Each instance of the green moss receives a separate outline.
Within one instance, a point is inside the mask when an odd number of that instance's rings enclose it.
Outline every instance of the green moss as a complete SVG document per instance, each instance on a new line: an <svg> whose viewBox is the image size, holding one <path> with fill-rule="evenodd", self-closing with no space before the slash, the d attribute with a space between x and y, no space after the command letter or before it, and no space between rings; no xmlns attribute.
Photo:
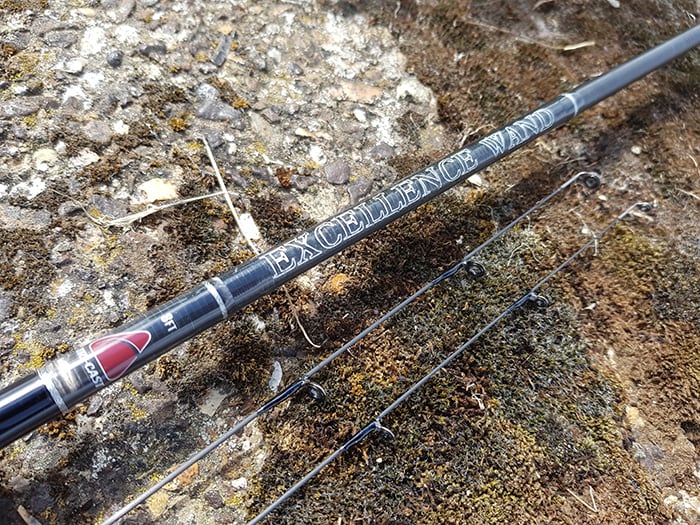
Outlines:
<svg viewBox="0 0 700 525"><path fill-rule="evenodd" d="M183 89L172 84L162 83L147 83L143 86L148 98L147 107L159 118L164 119L168 117L167 113L171 105L189 102L187 96Z"/></svg>
<svg viewBox="0 0 700 525"><path fill-rule="evenodd" d="M582 523L587 511L580 506L562 513L565 500L584 483L620 486L613 511L637 517L641 521L663 517L658 495L626 452L617 428L618 391L590 366L575 312L560 301L553 285L547 289L554 304L548 310L521 309L509 317L383 421L397 436L393 443L381 443L369 438L326 469L294 502L275 514L280 523L321 522L332 507L334 518L349 522L370 515L374 521L405 519L422 523L529 523L550 515L565 523ZM290 404L285 417L260 423L270 438L272 454L252 493L251 516L349 438L427 372L536 282L536 275L556 264L556 256L534 229L516 229L479 256L489 273L478 281L463 275L440 285L324 370L318 377L331 396L332 402L312 409L303 404ZM437 200L351 248L334 261L334 270L349 276L342 294L322 299L332 312L349 312L342 322L330 317L308 320L312 333L325 332L336 345L347 340L367 322L411 292L494 232L492 209L508 209L503 200L493 207L486 196L462 198L452 195ZM392 279L372 279L372 275L392 275ZM630 480L640 489L626 491ZM510 207L514 215L525 202Z"/></svg>
<svg viewBox="0 0 700 525"><path fill-rule="evenodd" d="M15 291L20 299L13 301L10 313L15 317L21 308L26 315L39 316L45 315L48 310L48 302L44 292L46 288L56 275L55 269L49 261L50 255L45 243L46 239L44 233L25 229L1 229L0 235L3 240L0 252L0 286L6 290Z"/></svg>
<svg viewBox="0 0 700 525"><path fill-rule="evenodd" d="M49 4L48 0L2 0L0 3L0 11L14 12L18 13L26 10L41 11L48 8Z"/></svg>

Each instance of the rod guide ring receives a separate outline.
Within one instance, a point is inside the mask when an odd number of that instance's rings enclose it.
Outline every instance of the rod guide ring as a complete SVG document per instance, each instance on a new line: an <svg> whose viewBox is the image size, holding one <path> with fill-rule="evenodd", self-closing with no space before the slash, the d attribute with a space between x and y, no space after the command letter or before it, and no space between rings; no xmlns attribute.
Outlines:
<svg viewBox="0 0 700 525"><path fill-rule="evenodd" d="M528 301L538 308L545 308L549 306L550 302L544 295L533 294L529 297Z"/></svg>
<svg viewBox="0 0 700 525"><path fill-rule="evenodd" d="M314 382L309 381L305 383L304 388L306 392L314 401L321 402L327 400L327 395L324 388L318 384Z"/></svg>
<svg viewBox="0 0 700 525"><path fill-rule="evenodd" d="M599 174L591 171L592 172L583 172L579 175L582 177L582 182L585 187L591 190L594 190L599 188L601 184L601 178Z"/></svg>
<svg viewBox="0 0 700 525"><path fill-rule="evenodd" d="M486 270L482 264L471 260L466 263L466 267L467 271L471 276L476 278L484 276L486 274Z"/></svg>

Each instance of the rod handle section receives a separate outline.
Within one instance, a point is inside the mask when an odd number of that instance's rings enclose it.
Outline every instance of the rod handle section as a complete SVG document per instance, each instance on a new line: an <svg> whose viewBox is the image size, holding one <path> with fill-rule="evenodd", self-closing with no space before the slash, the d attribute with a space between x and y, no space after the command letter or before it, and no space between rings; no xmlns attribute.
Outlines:
<svg viewBox="0 0 700 525"><path fill-rule="evenodd" d="M36 373L34 373L21 379L10 385L0 390L0 448L2 448L47 422L61 416L61 412L44 384Z"/></svg>

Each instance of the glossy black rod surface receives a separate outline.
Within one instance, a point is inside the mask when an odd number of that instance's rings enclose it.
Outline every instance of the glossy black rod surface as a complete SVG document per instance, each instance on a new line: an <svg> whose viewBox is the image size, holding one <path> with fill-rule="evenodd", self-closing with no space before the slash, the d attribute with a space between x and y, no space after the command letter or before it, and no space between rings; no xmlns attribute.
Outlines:
<svg viewBox="0 0 700 525"><path fill-rule="evenodd" d="M681 34L540 107L532 112L433 164L403 179L379 193L220 276L209 280L190 291L154 309L110 334L78 347L72 352L52 361L34 373L0 390L0 447L4 447L43 424L60 416L97 391L226 318L243 307L347 247L432 199L486 167L547 132L561 125L583 111L672 60L700 45L700 25Z"/></svg>

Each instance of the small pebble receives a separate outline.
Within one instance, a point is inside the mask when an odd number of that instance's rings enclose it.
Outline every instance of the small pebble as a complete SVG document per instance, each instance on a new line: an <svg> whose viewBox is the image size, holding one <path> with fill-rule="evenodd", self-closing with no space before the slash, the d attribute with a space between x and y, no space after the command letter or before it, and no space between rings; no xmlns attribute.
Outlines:
<svg viewBox="0 0 700 525"><path fill-rule="evenodd" d="M281 119L280 118L280 117L275 111L270 108L267 108L261 112L262 115L269 123L274 124L279 123Z"/></svg>
<svg viewBox="0 0 700 525"><path fill-rule="evenodd" d="M309 156L312 161L318 164L322 165L326 163L326 156L323 150L320 146L316 144L309 145Z"/></svg>
<svg viewBox="0 0 700 525"><path fill-rule="evenodd" d="M276 64L278 64L281 60L282 55L278 48L272 47L267 52L267 56Z"/></svg>
<svg viewBox="0 0 700 525"><path fill-rule="evenodd" d="M291 184L293 188L299 191L305 191L314 184L315 180L313 176L295 174L291 176Z"/></svg>
<svg viewBox="0 0 700 525"><path fill-rule="evenodd" d="M156 54L163 55L167 54L167 48L164 44L159 42L148 44L142 46L138 48L138 52L142 55L149 57Z"/></svg>
<svg viewBox="0 0 700 525"><path fill-rule="evenodd" d="M336 185L341 185L347 183L351 175L351 170L349 165L344 160L339 159L326 165L324 169L326 180L330 183Z"/></svg>
<svg viewBox="0 0 700 525"><path fill-rule="evenodd" d="M230 120L231 121L242 121L242 113L228 104L218 100L210 100L201 105L196 112L196 116L207 120L218 121Z"/></svg>
<svg viewBox="0 0 700 525"><path fill-rule="evenodd" d="M251 173L256 179L271 183L276 179L273 177L268 168L259 166L255 166L251 168Z"/></svg>
<svg viewBox="0 0 700 525"><path fill-rule="evenodd" d="M54 31L51 31L45 34L42 39L47 46L52 47L56 47L65 49L70 47L77 42L79 38L79 34L77 31L69 30L58 30Z"/></svg>
<svg viewBox="0 0 700 525"><path fill-rule="evenodd" d="M112 123L111 127L113 132L118 135L124 135L128 134L130 128L129 127L125 122L121 120L117 120Z"/></svg>
<svg viewBox="0 0 700 525"><path fill-rule="evenodd" d="M214 490L211 490L204 493L204 498L213 508L218 509L224 506L225 504L224 500L219 492Z"/></svg>
<svg viewBox="0 0 700 525"><path fill-rule="evenodd" d="M376 145L370 152L370 156L374 161L387 160L391 158L395 155L395 150L389 145L383 142Z"/></svg>
<svg viewBox="0 0 700 525"><path fill-rule="evenodd" d="M359 177L348 186L348 192L350 199L351 204L354 205L361 201L364 198L368 196L372 189L373 183L371 179L364 177Z"/></svg>
<svg viewBox="0 0 700 525"><path fill-rule="evenodd" d="M302 76L304 73L304 71L298 64L294 63L290 63L288 67L289 71L292 75L298 76Z"/></svg>
<svg viewBox="0 0 700 525"><path fill-rule="evenodd" d="M88 28L84 33L80 43L80 56L83 57L100 53L104 47L107 37L104 29L98 26L94 26Z"/></svg>
<svg viewBox="0 0 700 525"><path fill-rule="evenodd" d="M91 399L86 412L87 416L94 416L99 413L99 412L102 407L104 401L98 394Z"/></svg>
<svg viewBox="0 0 700 525"><path fill-rule="evenodd" d="M7 100L0 104L0 119L9 119L17 117L21 117L31 115L37 112L43 105L43 101L42 97L24 97Z"/></svg>
<svg viewBox="0 0 700 525"><path fill-rule="evenodd" d="M33 153L32 158L36 170L43 172L46 172L56 162L58 157L56 151L51 148L41 148Z"/></svg>
<svg viewBox="0 0 700 525"><path fill-rule="evenodd" d="M143 394L147 393L152 390L153 386L144 376L144 371L139 370L134 373L130 375L129 380L131 384L134 388L139 394Z"/></svg>
<svg viewBox="0 0 700 525"><path fill-rule="evenodd" d="M204 132L204 135L212 150L213 150L224 144L224 139L221 133L211 130L207 130L209 131Z"/></svg>
<svg viewBox="0 0 700 525"><path fill-rule="evenodd" d="M480 175L478 174L474 174L467 179L469 183L473 184L475 186L480 187L483 185L483 181Z"/></svg>
<svg viewBox="0 0 700 525"><path fill-rule="evenodd" d="M127 215L128 211L127 206L124 202L104 195L93 195L89 203L96 208L100 214L110 217L121 217Z"/></svg>
<svg viewBox="0 0 700 525"><path fill-rule="evenodd" d="M283 106L283 111L288 115L293 115L297 114L300 110L301 108L299 104L291 102Z"/></svg>
<svg viewBox="0 0 700 525"><path fill-rule="evenodd" d="M78 58L73 59L69 60L65 63L64 70L69 73L74 74L80 74L83 70L85 65L82 59Z"/></svg>
<svg viewBox="0 0 700 525"><path fill-rule="evenodd" d="M164 201L176 199L178 196L177 186L171 182L163 178L155 177L140 184L137 189L143 194L142 203L152 203L158 201Z"/></svg>
<svg viewBox="0 0 700 525"><path fill-rule="evenodd" d="M230 173L229 177L233 183L240 187L244 189L248 187L249 185L248 181L244 178L242 177L238 171L239 170L235 170Z"/></svg>
<svg viewBox="0 0 700 525"><path fill-rule="evenodd" d="M279 361L274 361L272 373L270 377L268 382L268 386L273 393L276 393L281 383L283 377L283 373L282 368Z"/></svg>
<svg viewBox="0 0 700 525"><path fill-rule="evenodd" d="M42 81L38 79L29 79L26 84L27 90L27 95L31 96L40 94L44 90L44 85Z"/></svg>
<svg viewBox="0 0 700 525"><path fill-rule="evenodd" d="M9 336L0 336L0 356L5 355L16 346L16 342L13 337Z"/></svg>
<svg viewBox="0 0 700 525"><path fill-rule="evenodd" d="M638 155L641 154L642 150L639 146L636 145L631 147L631 151L634 155Z"/></svg>
<svg viewBox="0 0 700 525"><path fill-rule="evenodd" d="M256 69L262 72L266 72L268 67L267 62L264 56L257 53L250 57L251 65Z"/></svg>
<svg viewBox="0 0 700 525"><path fill-rule="evenodd" d="M113 50L108 53L106 58L107 62L111 67L116 68L122 65L123 59L123 52L119 50Z"/></svg>
<svg viewBox="0 0 700 525"><path fill-rule="evenodd" d="M82 168L89 165L93 164L99 161L100 159L99 155L92 151L87 149L84 149L79 152L77 156L72 157L69 159L69 163L72 167L77 168Z"/></svg>
<svg viewBox="0 0 700 525"><path fill-rule="evenodd" d="M0 295L0 321L8 318L10 314L12 303L12 298L3 294L4 295ZM0 337L0 351L4 348L11 348L15 346L14 340L10 337L6 338L12 341L12 345L9 345L9 341L3 341L2 337Z"/></svg>
<svg viewBox="0 0 700 525"><path fill-rule="evenodd" d="M11 91L12 95L17 96L27 96L29 95L29 91L28 87L24 84L16 84L11 86Z"/></svg>
<svg viewBox="0 0 700 525"><path fill-rule="evenodd" d="M210 84L205 82L200 83L195 92L196 99L199 101L208 101L217 100L219 97L219 93L217 89Z"/></svg>
<svg viewBox="0 0 700 525"><path fill-rule="evenodd" d="M242 490L244 490L248 488L248 482L247 478L243 477L242 477L235 479L230 482L232 488Z"/></svg>
<svg viewBox="0 0 700 525"><path fill-rule="evenodd" d="M28 135L27 130L13 122L10 128L12 134L16 139L23 140L27 139ZM6 154L12 158L17 158L20 153L16 146L9 146L8 148L4 149L3 154Z"/></svg>
<svg viewBox="0 0 700 525"><path fill-rule="evenodd" d="M58 215L61 217L67 217L71 216L76 215L82 211L82 207L77 203L73 201L67 201L60 204L58 208Z"/></svg>
<svg viewBox="0 0 700 525"><path fill-rule="evenodd" d="M102 0L102 8L106 8L109 17L114 23L120 24L127 20L127 19L135 7L135 0Z"/></svg>
<svg viewBox="0 0 700 525"><path fill-rule="evenodd" d="M6 33L0 36L0 43L16 50L22 50L26 49L29 45L31 32L24 30L25 31L20 30L13 33Z"/></svg>
<svg viewBox="0 0 700 525"><path fill-rule="evenodd" d="M225 62L231 49L231 45L233 41L233 35L225 35L221 37L221 38L211 58L211 62L220 68Z"/></svg>
<svg viewBox="0 0 700 525"><path fill-rule="evenodd" d="M98 144L105 145L111 142L113 134L111 126L105 121L95 120L86 124L83 128L83 135L89 140Z"/></svg>
<svg viewBox="0 0 700 525"><path fill-rule="evenodd" d="M428 104L433 96L431 90L424 85L415 77L409 77L402 80L396 89L396 98L400 100L403 99L407 99L411 101Z"/></svg>

